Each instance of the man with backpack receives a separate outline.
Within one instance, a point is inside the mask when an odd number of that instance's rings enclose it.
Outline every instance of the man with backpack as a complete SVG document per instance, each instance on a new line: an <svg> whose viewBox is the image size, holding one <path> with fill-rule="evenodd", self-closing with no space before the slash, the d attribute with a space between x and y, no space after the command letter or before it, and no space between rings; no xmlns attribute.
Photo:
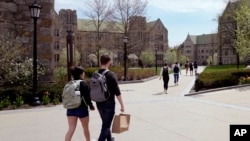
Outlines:
<svg viewBox="0 0 250 141"><path fill-rule="evenodd" d="M104 99L99 101L95 100L101 98L97 98L96 94L94 93L98 92L93 90L96 89L101 89L94 85L96 79L90 80L90 95L92 100L96 102L97 108L99 112L102 122L102 125L101 132L99 136L98 141L106 141L104 140L110 141L114 141L114 137L113 139L111 135L111 130L110 130L113 118L114 118L115 110L115 95L121 107L120 111L124 113L124 106L120 90L118 84L116 75L111 71L108 70L110 66L111 62L111 58L107 55L102 55L100 59L101 64L101 68L96 73L100 76L99 78L103 75L106 77L101 79L106 79L107 94L105 94L106 99ZM105 91L105 84L98 86ZM101 91L98 94L103 95ZM95 74L94 73L93 78Z"/></svg>
<svg viewBox="0 0 250 141"><path fill-rule="evenodd" d="M164 93L167 94L169 79L169 68L167 63L165 63L163 68L161 70L160 74L160 78L159 78L160 80L163 76L164 89Z"/></svg>
<svg viewBox="0 0 250 141"><path fill-rule="evenodd" d="M176 62L173 69L174 79L174 80L175 85L178 85L179 78L180 68L178 65L178 63Z"/></svg>

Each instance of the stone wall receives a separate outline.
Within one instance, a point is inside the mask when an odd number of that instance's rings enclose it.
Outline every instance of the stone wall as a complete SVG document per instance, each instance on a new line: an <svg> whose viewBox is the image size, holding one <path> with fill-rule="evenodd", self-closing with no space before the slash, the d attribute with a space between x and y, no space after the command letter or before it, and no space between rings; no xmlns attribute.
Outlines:
<svg viewBox="0 0 250 141"><path fill-rule="evenodd" d="M33 25L33 21L30 16L30 12L29 7L35 0L2 0L0 3L0 28L1 32L15 32L21 39L23 43L23 46L27 48L27 56L32 57L33 41L33 31L34 27ZM38 59L39 63L43 63L49 68L45 76L41 77L41 81L53 81L53 68L54 70L53 53L54 35L53 14L55 14L54 9L54 0L38 0L38 2L42 7L40 15L40 19L38 20L37 29L37 41Z"/></svg>

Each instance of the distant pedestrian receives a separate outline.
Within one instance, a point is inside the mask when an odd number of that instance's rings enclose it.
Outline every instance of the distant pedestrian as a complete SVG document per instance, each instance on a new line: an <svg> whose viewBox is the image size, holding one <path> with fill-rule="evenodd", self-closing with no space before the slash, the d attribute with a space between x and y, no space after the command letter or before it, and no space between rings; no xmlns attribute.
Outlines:
<svg viewBox="0 0 250 141"><path fill-rule="evenodd" d="M187 60L185 65L186 75L188 74L189 66L189 62Z"/></svg>
<svg viewBox="0 0 250 141"><path fill-rule="evenodd" d="M86 81L81 81L79 86L80 94L83 98L82 99L81 105L79 107L72 109L67 109L67 113L68 127L69 125L68 130L65 137L65 141L71 141L71 140L76 128L78 118L80 120L82 128L83 128L83 132L85 136L86 141L90 141L89 122L89 115L88 106L91 110L95 110L95 108L92 103L90 99L89 88L88 83L87 85ZM73 67L71 71L71 75L72 74L74 80L83 80L85 75L84 70L82 67Z"/></svg>
<svg viewBox="0 0 250 141"><path fill-rule="evenodd" d="M197 62L195 60L194 65L195 76L197 74L198 66Z"/></svg>
<svg viewBox="0 0 250 141"><path fill-rule="evenodd" d="M162 77L163 79L163 80L164 86L163 84L164 89L164 93L167 94L169 79L169 69L171 68L169 68L167 63L165 63L161 70L160 75L160 79L159 77L160 81Z"/></svg>
<svg viewBox="0 0 250 141"><path fill-rule="evenodd" d="M173 71L174 77L174 81L175 85L178 85L179 78L180 68L177 62L174 64Z"/></svg>
<svg viewBox="0 0 250 141"><path fill-rule="evenodd" d="M189 64L190 76L194 75L193 74L193 64L192 60Z"/></svg>

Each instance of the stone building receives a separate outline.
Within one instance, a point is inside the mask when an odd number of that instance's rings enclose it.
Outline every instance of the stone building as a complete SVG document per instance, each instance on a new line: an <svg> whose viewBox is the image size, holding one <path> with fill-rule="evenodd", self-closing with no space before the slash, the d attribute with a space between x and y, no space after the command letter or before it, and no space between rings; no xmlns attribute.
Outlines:
<svg viewBox="0 0 250 141"><path fill-rule="evenodd" d="M238 5L238 1L236 2L228 2L228 3L222 14L219 18L218 29L219 49L219 53L218 55L220 64L235 64L237 63L237 59L235 45L236 34L235 31L237 27L237 24L235 20L234 19L234 11Z"/></svg>
<svg viewBox="0 0 250 141"><path fill-rule="evenodd" d="M31 18L29 7L35 0L0 0L0 28L1 32L13 32L21 38L24 48L27 48L27 52L26 57L32 57L33 41L33 21ZM54 36L55 22L54 18L55 14L54 7L54 0L39 0L39 4L43 7L42 8L40 15L37 25L37 49L38 55L37 57L39 62L45 65L48 69L45 76L40 78L41 81L54 81L53 77L54 75L53 70L55 64L53 57L54 47L53 49L54 43Z"/></svg>
<svg viewBox="0 0 250 141"><path fill-rule="evenodd" d="M86 67L90 66L89 54L96 54L96 43L97 33L92 24L90 20L78 19L75 10L63 9L57 13L54 8L54 0L36 0L42 7L39 19L37 25L37 53L38 63L44 64L48 69L45 75L40 78L40 81L45 81L50 82L54 81L54 68L58 66L59 62L62 57L62 51L66 46L66 41L67 31L72 30L75 35L74 38L74 47L78 48L81 57L80 64ZM130 24L130 29L128 37L128 54L132 53L140 56L141 51L148 49L155 52L156 47L158 52L157 57L159 65L163 63L163 54L168 48L168 32L166 28L162 23L160 19L152 22L146 22L146 17L134 17L131 21L135 24ZM34 0L0 0L0 28L1 32L14 32L21 38L24 48L27 48L27 53L25 57L33 58L32 49L33 51L33 21L30 14L29 6L33 4ZM105 49L111 52L115 64L118 65L123 63L123 40L124 34L119 29L120 23L106 23L106 26L101 31L101 35L100 44L102 49Z"/></svg>
<svg viewBox="0 0 250 141"><path fill-rule="evenodd" d="M215 60L217 60L216 55L218 51L217 48L217 34L212 34L194 35L190 35L188 34L186 39L181 46L180 51L182 55L186 56L186 60L189 61L196 61L198 65L205 65L209 63L214 64L215 64ZM211 58L210 62L207 61L210 56Z"/></svg>
<svg viewBox="0 0 250 141"><path fill-rule="evenodd" d="M128 54L134 54L139 57L142 51L146 50L150 50L155 53L155 49L157 49L157 58L159 65L164 63L163 58L163 54L168 48L168 31L162 23L160 19L147 23L145 17L136 16L132 17L129 26L128 37L128 41L127 48ZM124 34L121 30L121 24L112 22L107 22L101 27L100 32L100 38L99 40L100 48L109 51L113 59L114 65L118 65L123 63L123 55L124 51L123 50L124 44L123 42ZM89 54L97 54L97 47L98 33L92 23L94 21L83 19L78 19L77 26L78 27L77 32L77 42L76 46L80 49L82 54L81 63L84 65L91 63L89 59Z"/></svg>

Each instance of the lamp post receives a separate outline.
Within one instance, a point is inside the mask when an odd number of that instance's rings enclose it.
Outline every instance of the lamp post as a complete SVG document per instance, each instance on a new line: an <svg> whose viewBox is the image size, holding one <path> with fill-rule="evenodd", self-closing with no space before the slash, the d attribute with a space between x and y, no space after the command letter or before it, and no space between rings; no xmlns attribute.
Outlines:
<svg viewBox="0 0 250 141"><path fill-rule="evenodd" d="M68 70L68 81L73 80L71 79L72 77L71 78L70 66L71 68L74 64L74 56L75 58L74 49L74 32L70 30L68 30L67 33L67 38L66 36L67 44L67 64L68 68L67 66Z"/></svg>
<svg viewBox="0 0 250 141"><path fill-rule="evenodd" d="M157 49L159 48L155 47L155 66L156 76L157 74Z"/></svg>
<svg viewBox="0 0 250 141"><path fill-rule="evenodd" d="M36 3L36 1L30 6L29 7L31 14L31 18L33 19L34 23L34 29L33 46L33 103L31 103L35 106L38 105L42 104L41 103L38 96L37 87L37 21L39 18L40 11L41 7L40 5Z"/></svg>
<svg viewBox="0 0 250 141"><path fill-rule="evenodd" d="M124 81L128 80L127 79L127 63L126 65L127 61L127 44L128 40L127 36L124 36L123 40L124 46Z"/></svg>

